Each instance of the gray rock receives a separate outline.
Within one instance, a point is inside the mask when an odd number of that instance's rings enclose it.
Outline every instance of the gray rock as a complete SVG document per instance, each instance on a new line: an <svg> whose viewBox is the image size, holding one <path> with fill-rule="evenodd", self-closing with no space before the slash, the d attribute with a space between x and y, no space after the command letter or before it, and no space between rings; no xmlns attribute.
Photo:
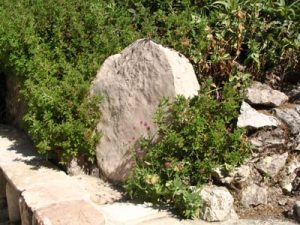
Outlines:
<svg viewBox="0 0 300 225"><path fill-rule="evenodd" d="M251 104L256 104L270 106L279 106L285 102L288 101L288 96L281 92L276 90L274 90L269 86L265 84L263 84L259 82L253 82L253 84L247 89L247 93L246 97L247 101Z"/></svg>
<svg viewBox="0 0 300 225"><path fill-rule="evenodd" d="M241 108L240 113L241 113L239 117L238 118L237 126L240 127L245 127L256 128L256 129L264 127L277 127L279 124L275 117L261 113L257 111L248 104L249 103L243 102Z"/></svg>
<svg viewBox="0 0 300 225"><path fill-rule="evenodd" d="M256 168L260 171L264 173L266 175L272 177L272 178L276 176L279 172L285 165L286 161L288 157L288 153L286 152L283 154L275 154L271 156L268 156L262 159L256 164Z"/></svg>
<svg viewBox="0 0 300 225"><path fill-rule="evenodd" d="M152 120L155 111L162 97L166 96L172 98L178 95L183 95L186 97L191 97L197 94L199 89L199 85L192 66L186 57L175 51L164 47L149 40L144 39L137 41L128 47L119 54L111 56L105 61L92 84L91 91L91 95L100 95L104 96L104 100L101 106L102 118L98 125L97 129L103 132L103 136L100 142L97 146L97 161L102 173L109 179L113 181L124 181L134 164L132 161L132 150L138 150L137 144L139 139L145 136L152 136L157 129Z"/></svg>
<svg viewBox="0 0 300 225"><path fill-rule="evenodd" d="M261 187L255 184L253 184L243 189L241 195L241 203L244 207L248 208L252 206L257 206L262 204L265 205L267 204L268 196L267 188L265 187Z"/></svg>
<svg viewBox="0 0 300 225"><path fill-rule="evenodd" d="M212 175L215 180L220 183L228 185L233 185L236 187L237 183L239 186L241 185L247 181L250 177L251 173L251 169L250 166L246 165L242 165L238 167L237 167L231 172L228 174L224 174L224 172L219 168L217 168L212 171Z"/></svg>
<svg viewBox="0 0 300 225"><path fill-rule="evenodd" d="M233 208L234 199L230 193L227 189L223 187L211 186L207 186L202 189L200 193L203 203L203 207L201 208L200 215L201 219L208 221L223 221L233 218L231 217L236 217L236 214Z"/></svg>
<svg viewBox="0 0 300 225"><path fill-rule="evenodd" d="M290 130L292 134L296 135L297 134L300 132L300 106L298 105L294 105L293 107L287 108L280 108L275 109L275 112L276 116L286 124Z"/></svg>
<svg viewBox="0 0 300 225"><path fill-rule="evenodd" d="M280 145L284 145L286 141L285 136L285 132L280 128L275 128L277 129L267 130L261 130L257 132L249 138L251 144L259 148L264 148L276 146Z"/></svg>
<svg viewBox="0 0 300 225"><path fill-rule="evenodd" d="M300 168L300 163L296 158L292 158L294 159L290 160L283 171L282 175L282 179L280 181L280 185L282 189L285 193L289 193L293 190L293 186L292 184L297 175L296 172L296 170Z"/></svg>

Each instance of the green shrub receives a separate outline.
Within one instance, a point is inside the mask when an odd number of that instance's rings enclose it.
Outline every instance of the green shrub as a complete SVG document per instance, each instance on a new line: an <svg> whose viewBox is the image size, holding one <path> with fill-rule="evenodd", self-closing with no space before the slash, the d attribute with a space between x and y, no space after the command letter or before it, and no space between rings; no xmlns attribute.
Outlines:
<svg viewBox="0 0 300 225"><path fill-rule="evenodd" d="M300 0L223 0L219 1L207 0L126 0L122 1L110 0L2 0L0 4L0 72L8 76L12 74L17 76L21 83L22 92L27 105L25 120L26 129L32 138L39 151L53 157L59 155L65 161L76 155L82 155L92 160L95 155L95 145L100 135L93 132L100 115L97 111L99 101L88 97L89 85L103 61L109 56L120 51L138 38L149 37L157 42L176 49L188 57L193 64L200 82L211 76L216 84L221 86L223 81L227 80L239 64L256 79L276 81L287 72L299 70L300 43L299 28Z"/></svg>
<svg viewBox="0 0 300 225"><path fill-rule="evenodd" d="M98 108L101 99L89 97L89 85L104 59L112 54L118 52L137 38L137 33L131 28L129 13L115 6L115 4L96 0L87 1L67 0L40 0L36 1L18 0L3 0L0 4L0 56L1 66L0 70L8 76L13 74L17 76L21 83L21 92L27 105L27 110L24 120L26 129L40 152L48 156L59 160L63 163L76 156L81 156L91 161L95 160L95 146L101 134L95 132L95 127L100 116Z"/></svg>
<svg viewBox="0 0 300 225"><path fill-rule="evenodd" d="M204 83L201 88L199 95L191 99L187 99L180 95L174 102L170 102L169 99L164 99L161 103L155 117L155 121L159 127L158 133L158 137L145 139L141 143L141 148L137 155L137 166L130 178L125 186L130 196L136 198L158 203L166 203L178 210L180 214L186 217L193 217L197 216L201 204L198 191L202 184L207 183L210 179L212 169L221 166L232 167L240 164L249 152L249 147L243 138L244 130L235 127L234 122L238 116L242 93L239 89L242 83L240 79L232 79L231 82L225 83L222 89L217 88L210 80ZM237 76L240 78L245 76Z"/></svg>
<svg viewBox="0 0 300 225"><path fill-rule="evenodd" d="M222 0L218 1L208 0L195 1L159 0L129 0L119 3L130 9L134 19L133 25L142 33L159 42L176 49L185 55L190 59L198 73L199 77L206 79L208 75L213 77L215 82L219 84L229 76L235 68L237 63L245 66L246 71L252 74L255 79L264 80L269 80L276 83L284 73L295 70L299 70L300 41L299 30L300 1L284 0Z"/></svg>

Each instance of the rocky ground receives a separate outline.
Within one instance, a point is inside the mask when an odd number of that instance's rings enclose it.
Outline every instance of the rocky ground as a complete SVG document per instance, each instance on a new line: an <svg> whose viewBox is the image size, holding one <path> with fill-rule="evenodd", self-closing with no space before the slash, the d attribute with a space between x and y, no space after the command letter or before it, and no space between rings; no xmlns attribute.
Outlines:
<svg viewBox="0 0 300 225"><path fill-rule="evenodd" d="M241 114L236 125L248 129L248 139L253 148L251 157L241 166L225 176L220 170L216 170L214 174L214 181L217 185L226 186L234 196L235 200L235 209L241 218L263 219L268 218L293 219L297 217L294 206L296 202L300 200L299 192L300 182L300 108L298 102L299 89L298 85L290 86L290 90L285 93L273 89L267 85L255 81L247 91L246 98L241 107Z"/></svg>

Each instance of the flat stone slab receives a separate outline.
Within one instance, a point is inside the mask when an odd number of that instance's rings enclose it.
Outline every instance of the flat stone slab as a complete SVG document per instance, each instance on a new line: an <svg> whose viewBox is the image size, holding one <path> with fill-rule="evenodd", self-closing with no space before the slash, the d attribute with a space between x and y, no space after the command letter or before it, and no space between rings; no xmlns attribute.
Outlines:
<svg viewBox="0 0 300 225"><path fill-rule="evenodd" d="M43 209L38 210L34 213L33 218L33 224L36 225L105 225L105 220L102 214L94 207L90 203L80 200L82 201L71 201L62 203L54 204Z"/></svg>
<svg viewBox="0 0 300 225"><path fill-rule="evenodd" d="M100 205L107 204L115 202L119 202L123 200L123 195L122 191L118 188L112 185L97 177L94 177L86 175L79 175L77 176L72 176L71 178L78 182L78 183L85 191L89 193L91 201L96 204Z"/></svg>

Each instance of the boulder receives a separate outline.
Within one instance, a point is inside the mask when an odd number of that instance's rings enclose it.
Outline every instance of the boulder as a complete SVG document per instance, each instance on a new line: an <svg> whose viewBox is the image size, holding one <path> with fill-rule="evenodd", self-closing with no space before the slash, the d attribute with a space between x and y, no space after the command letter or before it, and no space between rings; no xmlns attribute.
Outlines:
<svg viewBox="0 0 300 225"><path fill-rule="evenodd" d="M278 174L280 170L284 167L288 157L288 152L283 153L285 154L275 154L271 156L268 156L262 159L256 164L256 168L260 171L267 176L274 177Z"/></svg>
<svg viewBox="0 0 300 225"><path fill-rule="evenodd" d="M224 221L230 219L235 219L237 216L234 210L233 206L234 200L232 196L228 190L224 187L211 186L207 186L202 189L200 193L203 203L203 205L200 212L200 218L204 220L212 222L217 221Z"/></svg>
<svg viewBox="0 0 300 225"><path fill-rule="evenodd" d="M251 86L247 89L246 100L251 104L259 105L272 106L279 106L285 102L289 100L288 96L281 92L276 90L274 90L269 86L265 84L263 84L259 82L253 82Z"/></svg>
<svg viewBox="0 0 300 225"><path fill-rule="evenodd" d="M241 194L241 203L244 207L248 208L252 206L257 206L262 204L265 205L267 204L268 196L267 188L265 187L261 187L255 184L252 184L244 189Z"/></svg>
<svg viewBox="0 0 300 225"><path fill-rule="evenodd" d="M243 102L241 108L240 113L241 113L239 117L238 118L237 126L239 127L243 127L256 128L256 129L266 127L277 127L279 124L275 117L261 113L257 111L248 104L249 103Z"/></svg>
<svg viewBox="0 0 300 225"><path fill-rule="evenodd" d="M168 97L173 98L178 95L182 95L186 97L191 97L198 94L199 86L198 82L192 66L186 57L175 51L164 47L146 39L138 40L118 54L110 57L105 61L92 84L91 91L91 95L100 95L104 97L103 103L101 105L102 118L97 127L97 129L103 133L101 140L97 146L97 161L102 174L112 181L116 182L125 180L130 170L134 165L132 158L133 151L138 149L138 140L146 136L154 136L156 128L152 120L153 116L162 97Z"/></svg>
<svg viewBox="0 0 300 225"><path fill-rule="evenodd" d="M275 115L287 125L291 133L295 135L300 133L300 105L294 105L288 108L279 108L275 109Z"/></svg>

